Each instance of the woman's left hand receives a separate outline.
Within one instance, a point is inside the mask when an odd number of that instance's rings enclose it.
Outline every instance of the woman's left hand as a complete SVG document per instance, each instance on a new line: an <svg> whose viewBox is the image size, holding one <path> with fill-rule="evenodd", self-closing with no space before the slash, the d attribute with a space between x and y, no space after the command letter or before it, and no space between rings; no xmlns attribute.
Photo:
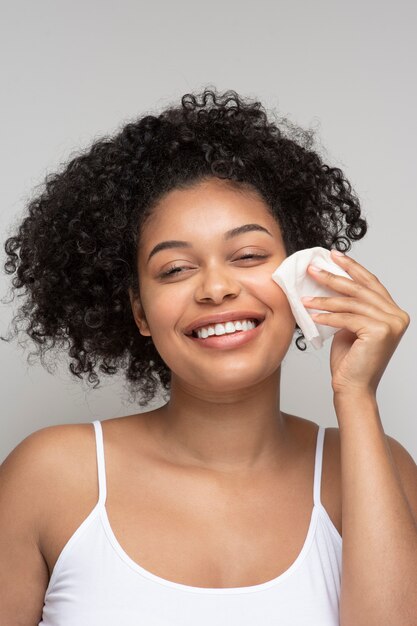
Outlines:
<svg viewBox="0 0 417 626"><path fill-rule="evenodd" d="M391 357L410 323L410 316L396 304L387 290L381 283L378 278L357 262L348 256L337 256L332 249L332 258L342 269L348 273L352 280L326 271L314 272L310 265L308 269L309 275L321 283L340 293L341 297L316 297L307 302L302 299L304 306L329 311L329 313L312 314L313 320L318 323L340 328L333 337L330 356L330 363L333 393L346 395L355 394L375 395L380 380Z"/></svg>

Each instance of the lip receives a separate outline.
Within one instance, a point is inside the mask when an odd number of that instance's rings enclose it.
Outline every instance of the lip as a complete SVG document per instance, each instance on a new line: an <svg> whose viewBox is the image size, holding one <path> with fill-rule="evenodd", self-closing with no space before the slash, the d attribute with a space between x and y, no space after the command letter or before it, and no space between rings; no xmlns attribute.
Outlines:
<svg viewBox="0 0 417 626"><path fill-rule="evenodd" d="M227 333L219 336L213 335L203 339L198 338L191 335L187 335L187 338L206 348L227 350L239 347L249 342L260 334L263 330L263 324L261 320L255 328L245 331L237 331L233 333Z"/></svg>
<svg viewBox="0 0 417 626"><path fill-rule="evenodd" d="M256 311L244 310L240 311L226 311L214 315L201 317L193 322L183 330L184 334L192 338L192 331L198 328L205 326L213 325L217 323L223 323L228 321L232 321L248 319L256 319L259 323L256 328L262 323L266 316ZM252 331L244 331L248 333Z"/></svg>

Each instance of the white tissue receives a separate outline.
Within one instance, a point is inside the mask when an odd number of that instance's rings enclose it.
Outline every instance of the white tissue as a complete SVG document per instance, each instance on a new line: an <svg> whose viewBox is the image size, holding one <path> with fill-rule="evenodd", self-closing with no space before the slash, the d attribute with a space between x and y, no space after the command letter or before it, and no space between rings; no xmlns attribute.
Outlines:
<svg viewBox="0 0 417 626"><path fill-rule="evenodd" d="M323 346L323 342L337 332L339 328L323 325L313 320L310 314L316 312L329 312L322 309L305 308L301 300L303 296L317 297L322 296L329 297L342 295L342 294L322 285L307 273L308 266L312 264L338 275L352 279L349 275L334 262L331 256L330 251L322 247L314 247L298 251L285 259L272 274L272 278L286 294L293 314L306 339L312 344L315 349L319 349Z"/></svg>

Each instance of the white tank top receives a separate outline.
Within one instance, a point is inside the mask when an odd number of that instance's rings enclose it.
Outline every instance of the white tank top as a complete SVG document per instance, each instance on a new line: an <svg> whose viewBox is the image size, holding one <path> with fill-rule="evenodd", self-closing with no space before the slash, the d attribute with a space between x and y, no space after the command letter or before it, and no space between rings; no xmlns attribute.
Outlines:
<svg viewBox="0 0 417 626"><path fill-rule="evenodd" d="M294 562L284 573L264 583L246 587L212 588L196 587L170 581L153 574L131 559L118 542L112 530L106 511L106 479L102 429L100 421L94 420L98 471L99 499L94 508L69 539L59 556L54 568L46 591L42 616L39 626L252 626L304 626L309 625L338 626L342 552L342 538L321 503L320 494L323 448L325 430L321 425L318 430L314 475L314 503L308 532L301 550Z"/></svg>

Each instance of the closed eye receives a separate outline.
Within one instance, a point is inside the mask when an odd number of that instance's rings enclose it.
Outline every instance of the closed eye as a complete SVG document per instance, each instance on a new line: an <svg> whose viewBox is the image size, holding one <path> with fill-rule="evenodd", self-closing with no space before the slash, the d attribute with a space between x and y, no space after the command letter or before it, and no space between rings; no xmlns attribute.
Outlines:
<svg viewBox="0 0 417 626"><path fill-rule="evenodd" d="M186 266L173 266L164 272L159 275L160 278L169 277L178 274L183 273L183 270L191 270L195 268L190 268ZM239 257L235 260L256 259L263 259L267 258L267 255L253 254L246 254Z"/></svg>
<svg viewBox="0 0 417 626"><path fill-rule="evenodd" d="M242 256L237 260L241 259L252 258L266 258L266 255L252 254L247 254Z"/></svg>

